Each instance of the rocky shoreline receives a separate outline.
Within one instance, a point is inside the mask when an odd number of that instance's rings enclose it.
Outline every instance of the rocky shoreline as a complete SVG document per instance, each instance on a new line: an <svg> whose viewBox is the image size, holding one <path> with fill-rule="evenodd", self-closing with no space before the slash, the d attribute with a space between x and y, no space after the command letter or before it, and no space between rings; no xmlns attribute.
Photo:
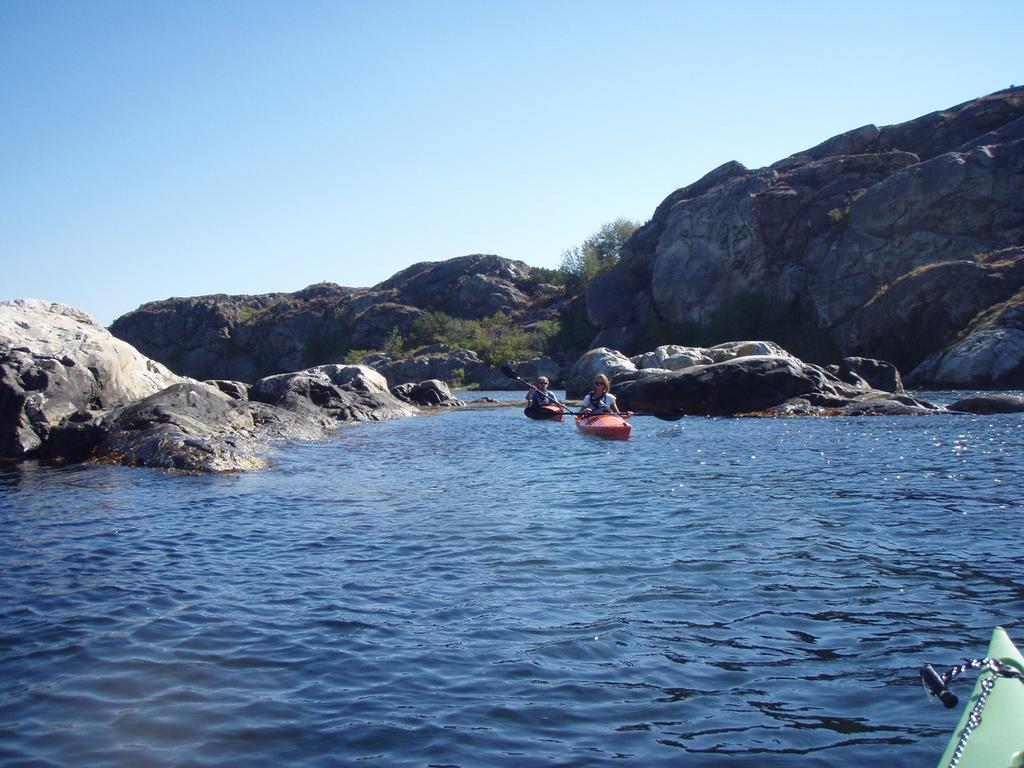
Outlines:
<svg viewBox="0 0 1024 768"><path fill-rule="evenodd" d="M326 366L265 378L252 385L225 381L200 381L179 376L117 339L85 313L63 305L31 299L0 303L0 458L7 460L39 459L54 464L90 461L178 470L212 472L252 470L266 466L270 445L283 441L320 439L341 422L377 421L416 414L416 406L391 393L383 376L364 366Z"/></svg>
<svg viewBox="0 0 1024 768"><path fill-rule="evenodd" d="M8 462L34 459L53 464L93 462L191 472L234 472L264 468L274 444L321 439L344 423L378 421L459 408L507 407L521 400L467 404L453 396L445 381L433 380L390 387L384 376L369 366L332 364L266 377L252 384L221 380L199 381L178 375L119 340L84 313L64 305L34 300L0 301L0 458ZM741 342L704 349L667 346L631 359L607 347L589 351L578 360L563 382L570 397L581 395L595 373L608 373L624 410L671 411L703 416L904 415L1024 412L1024 399L997 395L974 397L944 408L907 395L896 369L883 362L852 357L830 368L808 365L771 342Z"/></svg>

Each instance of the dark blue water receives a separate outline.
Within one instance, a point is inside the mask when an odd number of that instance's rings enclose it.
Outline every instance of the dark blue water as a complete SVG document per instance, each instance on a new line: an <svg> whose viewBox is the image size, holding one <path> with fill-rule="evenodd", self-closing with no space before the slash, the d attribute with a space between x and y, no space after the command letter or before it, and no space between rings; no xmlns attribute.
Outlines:
<svg viewBox="0 0 1024 768"><path fill-rule="evenodd" d="M688 418L672 423L637 417L630 442L606 442L577 434L572 424L530 422L517 407L454 413L346 428L324 444L290 446L270 471L233 477L185 476L109 467L40 468L30 465L0 469L0 764L42 766L441 765L452 766L741 766L934 765L958 716L926 698L915 676L918 665L982 655L993 624L1024 642L1024 543L1021 536L1024 417L1013 416L746 420Z"/></svg>

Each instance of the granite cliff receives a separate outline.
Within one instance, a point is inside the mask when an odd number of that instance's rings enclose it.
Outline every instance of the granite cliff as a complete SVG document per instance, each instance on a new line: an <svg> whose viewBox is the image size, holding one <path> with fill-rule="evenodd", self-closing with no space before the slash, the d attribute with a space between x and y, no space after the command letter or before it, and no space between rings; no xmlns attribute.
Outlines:
<svg viewBox="0 0 1024 768"><path fill-rule="evenodd" d="M916 385L1024 387L1024 333L1019 310L1024 271L1024 87L1012 88L898 125L859 127L765 168L750 170L733 161L669 195L628 243L618 268L595 279L587 288L588 317L603 330L595 343L633 351L650 346L651 335L687 336L706 343L746 337L773 338L803 357L824 359L860 355L890 360Z"/></svg>

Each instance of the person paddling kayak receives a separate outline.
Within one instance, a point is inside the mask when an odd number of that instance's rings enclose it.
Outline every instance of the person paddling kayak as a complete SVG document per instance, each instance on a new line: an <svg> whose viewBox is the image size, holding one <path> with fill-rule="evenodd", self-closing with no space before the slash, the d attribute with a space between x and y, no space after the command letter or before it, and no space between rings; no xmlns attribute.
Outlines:
<svg viewBox="0 0 1024 768"><path fill-rule="evenodd" d="M564 406L549 389L550 382L547 377L542 376L537 379L536 385L527 392L526 399L529 407L540 407L549 404L561 406L564 410Z"/></svg>
<svg viewBox="0 0 1024 768"><path fill-rule="evenodd" d="M621 412L618 408L615 396L609 392L609 381L606 375L598 373L593 382L593 390L583 398L581 412L576 419L576 426L580 432L607 439L624 440L628 439L631 432L631 426L627 420L633 414Z"/></svg>
<svg viewBox="0 0 1024 768"><path fill-rule="evenodd" d="M582 403L582 414L587 415L594 414L609 413L620 414L616 402L616 397L609 392L609 381L606 375L602 373L595 376L593 383L593 390L584 397Z"/></svg>

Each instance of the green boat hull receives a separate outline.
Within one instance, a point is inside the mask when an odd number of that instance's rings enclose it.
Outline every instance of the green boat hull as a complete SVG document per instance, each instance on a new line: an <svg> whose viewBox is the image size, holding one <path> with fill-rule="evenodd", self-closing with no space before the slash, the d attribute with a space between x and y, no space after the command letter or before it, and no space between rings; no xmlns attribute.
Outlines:
<svg viewBox="0 0 1024 768"><path fill-rule="evenodd" d="M970 734L957 768L1024 768L1024 686L1019 679L998 677L983 710L980 723ZM993 631L987 655L1024 672L1024 657L1000 626ZM959 722L939 763L939 768L948 768L970 715L982 692L982 681L993 674L985 669L979 676Z"/></svg>

